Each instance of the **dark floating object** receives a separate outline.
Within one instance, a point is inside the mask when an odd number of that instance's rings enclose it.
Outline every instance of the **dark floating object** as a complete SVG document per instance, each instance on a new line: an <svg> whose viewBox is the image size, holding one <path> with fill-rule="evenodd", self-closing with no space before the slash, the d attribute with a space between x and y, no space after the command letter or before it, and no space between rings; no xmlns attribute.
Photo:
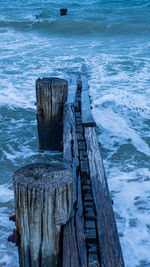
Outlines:
<svg viewBox="0 0 150 267"><path fill-rule="evenodd" d="M61 9L60 10L60 14L61 16L65 16L67 14L68 10L65 8Z"/></svg>

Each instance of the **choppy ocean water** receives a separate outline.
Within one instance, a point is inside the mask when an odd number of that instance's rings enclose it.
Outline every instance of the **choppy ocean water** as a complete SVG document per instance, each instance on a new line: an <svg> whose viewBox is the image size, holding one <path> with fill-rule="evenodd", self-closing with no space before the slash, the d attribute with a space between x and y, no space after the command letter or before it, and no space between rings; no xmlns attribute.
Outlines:
<svg viewBox="0 0 150 267"><path fill-rule="evenodd" d="M85 70L88 74L93 110L93 116L98 126L99 136L110 191L114 200L114 207L121 244L125 261L127 267L139 267L150 266L150 169L149 165L150 155L150 74L150 4L148 0L118 0L114 1L96 0L57 1L43 0L17 0L13 1L1 0L0 5L0 137L0 217L0 266L9 266L14 267L18 266L17 247L7 242L7 238L14 228L14 224L8 220L9 215L14 214L14 206L12 180L13 172L18 168L29 163L41 161L57 162L61 160L61 154L48 152L40 153L38 148L35 101L35 81L38 77L53 76L68 78L71 71ZM68 7L68 15L60 18L59 9L63 7Z"/></svg>

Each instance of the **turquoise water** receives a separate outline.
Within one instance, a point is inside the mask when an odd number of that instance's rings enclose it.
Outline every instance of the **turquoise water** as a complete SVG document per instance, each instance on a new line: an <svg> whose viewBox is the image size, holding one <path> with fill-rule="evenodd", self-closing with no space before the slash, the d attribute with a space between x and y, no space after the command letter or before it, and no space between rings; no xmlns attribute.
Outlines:
<svg viewBox="0 0 150 267"><path fill-rule="evenodd" d="M7 238L14 227L14 223L8 221L8 216L14 214L14 206L12 180L13 172L18 168L29 163L41 161L55 162L61 160L61 154L48 152L40 153L38 149L35 101L35 80L39 77L56 76L68 79L70 72L84 70L88 74L93 110L93 116L98 126L99 138L102 148L102 153L110 190L114 201L114 207L120 239L125 261L127 267L135 267L150 266L150 174L149 160L150 156L150 74L150 1L135 1L131 0L101 1L88 0L84 1L51 1L19 0L9 1L0 0L0 82L1 86L0 95L0 154L1 158L0 167L0 266L9 266L14 267L18 266L17 247L7 242ZM60 18L59 9L63 7L68 7L68 15Z"/></svg>

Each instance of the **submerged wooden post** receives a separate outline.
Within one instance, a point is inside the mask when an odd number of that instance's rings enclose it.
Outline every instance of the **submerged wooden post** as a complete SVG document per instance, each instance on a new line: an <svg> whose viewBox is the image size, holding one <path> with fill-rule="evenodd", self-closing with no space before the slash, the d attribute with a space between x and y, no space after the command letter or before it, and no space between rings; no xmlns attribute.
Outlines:
<svg viewBox="0 0 150 267"><path fill-rule="evenodd" d="M17 220L18 229L20 237L19 250L20 267L55 267L58 263L58 256L60 248L60 239L61 225L66 224L70 217L72 206L73 185L72 172L61 166L54 166L47 164L40 163L36 164L31 164L16 171L13 177L15 198L16 222Z"/></svg>
<svg viewBox="0 0 150 267"><path fill-rule="evenodd" d="M55 78L51 77L53 78L40 78L36 80L36 95L37 113L38 129L39 141L39 145L40 149L45 150L57 150L62 151L63 147L62 141L63 139L63 117L62 119L63 113L63 104L66 102L68 93L68 83L65 79Z"/></svg>

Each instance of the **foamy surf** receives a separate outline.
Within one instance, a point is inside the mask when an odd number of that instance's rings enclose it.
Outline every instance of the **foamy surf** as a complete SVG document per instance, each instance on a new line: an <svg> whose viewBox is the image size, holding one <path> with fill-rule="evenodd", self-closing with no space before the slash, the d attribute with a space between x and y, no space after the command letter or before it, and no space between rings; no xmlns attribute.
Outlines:
<svg viewBox="0 0 150 267"><path fill-rule="evenodd" d="M14 193L12 189L11 191L8 187L8 185L0 185L0 202L3 203L8 202L12 200L13 200L14 196Z"/></svg>
<svg viewBox="0 0 150 267"><path fill-rule="evenodd" d="M123 173L117 166L111 170L111 175L109 179L109 186L112 192L112 196L114 200L114 209L116 213L117 223L119 232L122 237L121 240L124 256L126 260L126 266L144 266L145 258L147 262L150 262L150 257L148 253L148 248L150 244L148 236L149 236L149 230L150 226L149 221L149 212L150 208L149 203L149 192L148 188L150 173L147 169L138 169L134 171ZM145 176L148 179L144 179ZM130 250L127 249L128 246ZM139 183L136 182L139 180ZM135 247L137 248L135 251Z"/></svg>
<svg viewBox="0 0 150 267"><path fill-rule="evenodd" d="M0 71L1 79L0 102L0 134L1 146L0 150L1 160L0 164L1 172L0 178L1 182L0 215L2 223L0 229L2 228L0 244L0 266L17 266L17 248L13 245L7 243L7 237L14 227L8 220L9 215L14 214L14 204L12 186L12 176L14 171L24 165L36 162L58 162L62 160L62 155L49 152L42 153L38 151L35 104L35 81L38 77L57 76L68 79L68 74L73 71L82 71L88 73L93 109L93 114L98 126L99 136L110 190L114 199L114 206L126 267L141 267L150 266L149 251L150 230L149 221L149 179L150 175L149 170L150 143L149 132L150 103L149 98L150 91L149 82L150 56L150 21L149 17L150 5L149 0L129 1L120 0L116 1L89 0L59 1L53 2L49 0L33 1L35 0L25 1L17 0L13 1L1 0L0 5L1 12L0 19ZM65 5L68 9L68 16L60 17L59 9Z"/></svg>
<svg viewBox="0 0 150 267"><path fill-rule="evenodd" d="M132 141L132 142L138 151L139 151L146 154L146 155L150 156L150 149L146 142L136 133L134 129L130 128L123 117L109 109L104 109L100 108L100 109L95 108L94 113L93 111L94 117L94 118L98 126L101 127L101 126L112 134L120 138L121 139L126 139L130 138Z"/></svg>

